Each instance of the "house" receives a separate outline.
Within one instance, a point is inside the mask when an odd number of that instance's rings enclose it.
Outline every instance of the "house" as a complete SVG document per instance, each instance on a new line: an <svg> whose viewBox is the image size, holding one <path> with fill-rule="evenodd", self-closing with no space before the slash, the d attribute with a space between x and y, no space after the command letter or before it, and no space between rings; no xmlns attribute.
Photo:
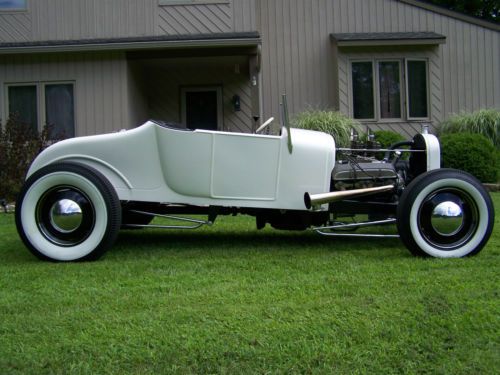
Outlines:
<svg viewBox="0 0 500 375"><path fill-rule="evenodd" d="M168 120L185 127L251 132L270 116L279 116L280 93L287 93L289 110L293 114L310 107L337 109L366 123L371 129L390 129L410 135L421 128L422 123L434 125L452 113L488 107L500 108L500 25L488 22L414 0L40 0L0 0L0 117L3 124L13 112L35 128L49 122L69 137L109 132L135 127L150 118Z"/></svg>

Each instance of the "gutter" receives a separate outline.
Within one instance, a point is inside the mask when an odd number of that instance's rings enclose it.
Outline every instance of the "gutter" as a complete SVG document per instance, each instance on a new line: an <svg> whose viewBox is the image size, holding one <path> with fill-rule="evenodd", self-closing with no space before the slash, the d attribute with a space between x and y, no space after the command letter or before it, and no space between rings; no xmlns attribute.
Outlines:
<svg viewBox="0 0 500 375"><path fill-rule="evenodd" d="M152 49L179 49L202 48L227 47L254 47L260 45L261 41L260 37L252 37L250 38L234 38L200 39L160 40L115 40L103 41L99 40L77 41L44 42L24 43L10 43L0 44L0 55L13 54L44 53L90 51L128 51Z"/></svg>

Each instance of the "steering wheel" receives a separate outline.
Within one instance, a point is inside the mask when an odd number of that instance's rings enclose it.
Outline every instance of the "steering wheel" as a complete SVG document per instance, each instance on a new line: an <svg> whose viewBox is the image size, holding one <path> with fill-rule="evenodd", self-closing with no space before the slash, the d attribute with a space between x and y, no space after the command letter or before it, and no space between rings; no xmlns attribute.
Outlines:
<svg viewBox="0 0 500 375"><path fill-rule="evenodd" d="M263 123L255 132L256 133L258 133L265 129L267 127L274 121L274 117L271 117Z"/></svg>

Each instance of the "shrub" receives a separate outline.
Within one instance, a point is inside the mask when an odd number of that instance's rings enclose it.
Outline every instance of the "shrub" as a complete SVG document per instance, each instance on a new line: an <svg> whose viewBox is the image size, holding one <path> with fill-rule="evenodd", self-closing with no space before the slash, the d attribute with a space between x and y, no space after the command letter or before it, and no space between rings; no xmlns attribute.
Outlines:
<svg viewBox="0 0 500 375"><path fill-rule="evenodd" d="M463 170L472 174L482 182L497 182L498 165L498 152L495 148L490 140L479 134L461 133L444 134L440 138L442 154L442 166L448 168L454 168Z"/></svg>
<svg viewBox="0 0 500 375"><path fill-rule="evenodd" d="M9 201L14 201L21 188L27 171L31 163L38 154L40 152L49 145L48 135L50 129L46 126L43 131L39 133L27 124L16 120L15 118L11 118L7 122L4 130L0 125L0 197Z"/></svg>
<svg viewBox="0 0 500 375"><path fill-rule="evenodd" d="M292 120L292 125L299 128L311 130L321 131L329 134L333 136L337 146L342 147L348 146L350 142L351 129L354 129L359 132L360 128L360 124L355 120L346 116L340 112L323 110L307 110L296 115Z"/></svg>
<svg viewBox="0 0 500 375"><path fill-rule="evenodd" d="M381 148L387 148L393 144L397 142L404 141L407 139L400 134L392 131L382 130L373 132L376 141L380 143ZM375 157L380 160L384 158L385 152L375 153ZM407 159L407 155L402 155L405 156Z"/></svg>
<svg viewBox="0 0 500 375"><path fill-rule="evenodd" d="M464 112L453 116L440 124L439 134L458 133L467 133L480 134L491 140L496 148L500 149L500 109L482 109L471 113Z"/></svg>

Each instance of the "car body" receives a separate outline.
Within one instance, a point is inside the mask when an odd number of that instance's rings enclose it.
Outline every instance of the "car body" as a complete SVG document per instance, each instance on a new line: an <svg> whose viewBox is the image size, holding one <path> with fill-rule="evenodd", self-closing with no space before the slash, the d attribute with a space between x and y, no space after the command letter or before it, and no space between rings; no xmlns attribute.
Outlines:
<svg viewBox="0 0 500 375"><path fill-rule="evenodd" d="M218 215L243 214L255 216L258 230L269 224L276 229L299 230L313 230L326 236L342 236L399 237L412 253L419 256L460 257L477 254L485 245L493 229L493 206L489 195L475 178L465 172L440 168L440 152L438 139L425 131L407 142L399 143L385 150L386 156L381 162L366 154L376 150L362 148L338 149L332 136L321 132L290 128L283 97L282 129L280 135L268 135L180 129L159 121L149 121L137 128L116 133L69 139L56 143L42 152L32 163L17 203L16 222L19 234L30 251L40 259L56 261L92 260L100 257L114 242L120 229L151 227L190 229L213 223ZM398 233L393 235L345 231L379 224L396 224ZM150 225L154 216L163 216L179 221L179 225ZM368 220L360 222L353 219L356 214L368 214ZM206 220L194 219L191 214L208 215ZM409 161L401 159L401 152L409 152Z"/></svg>
<svg viewBox="0 0 500 375"><path fill-rule="evenodd" d="M121 201L165 202L176 204L227 206L299 210L304 208L303 192L321 193L329 190L331 172L335 162L335 145L332 137L324 133L292 128L293 152L288 152L286 131L279 136L199 130L190 131L172 127L162 122L148 121L140 127L112 134L75 138L60 142L40 154L28 171L28 177L38 170L50 164L65 162L72 162L87 165L101 172L111 183Z"/></svg>

